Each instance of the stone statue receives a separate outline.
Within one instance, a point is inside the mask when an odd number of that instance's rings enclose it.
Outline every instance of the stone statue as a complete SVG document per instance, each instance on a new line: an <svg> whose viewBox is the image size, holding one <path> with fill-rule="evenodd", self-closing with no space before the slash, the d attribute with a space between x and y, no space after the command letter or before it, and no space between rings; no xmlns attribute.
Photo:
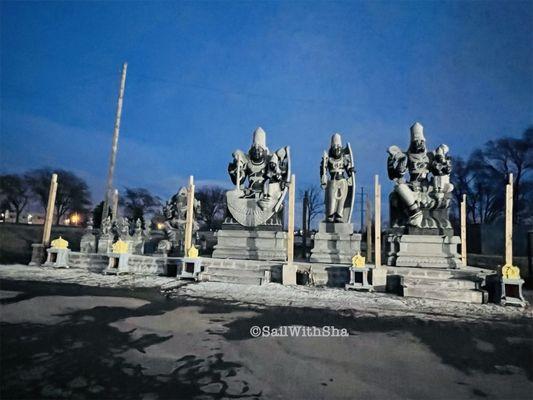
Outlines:
<svg viewBox="0 0 533 400"><path fill-rule="evenodd" d="M102 236L106 236L110 234L111 232L112 224L110 215L101 222L101 232Z"/></svg>
<svg viewBox="0 0 533 400"><path fill-rule="evenodd" d="M87 222L87 226L83 235L80 241L80 252L85 253L96 253L97 249L97 245L96 238L93 231L93 221L91 217Z"/></svg>
<svg viewBox="0 0 533 400"><path fill-rule="evenodd" d="M390 207L390 228L387 238L387 264L392 266L436 268L457 268L463 265L457 250L460 238L453 235L453 231L449 218L449 209L452 196L453 186L450 182L450 175L452 167L448 146L442 144L433 152L427 150L422 124L417 122L410 128L411 136L409 148L404 152L396 146L389 147L387 165L388 175L395 185L389 197Z"/></svg>
<svg viewBox="0 0 533 400"><path fill-rule="evenodd" d="M246 152L237 149L233 154L233 159L228 166L228 172L235 188L226 193L226 200L227 206L226 217L221 229L216 233L217 241L213 254L213 258L228 258L262 260L285 260L287 253L287 234L283 230L283 202L288 190L291 172L290 155L290 150L288 146L280 148L276 151L270 151L266 143L266 132L259 126L253 133L253 140L251 148Z"/></svg>
<svg viewBox="0 0 533 400"><path fill-rule="evenodd" d="M227 166L230 177L236 188L226 193L229 218L228 223L234 222L247 227L256 227L262 225L281 225L282 221L280 213L290 177L290 158L289 147L284 147L272 153L266 145L266 135L263 129L259 127L253 132L253 144L247 153L237 149L233 154L233 161Z"/></svg>
<svg viewBox="0 0 533 400"><path fill-rule="evenodd" d="M325 191L325 220L320 223L318 231L314 237L314 246L311 251L310 262L350 264L354 255L360 252L361 234L355 234L351 220L355 194L355 174L353 154L349 143L343 148L341 134L335 133L331 137L329 150L323 154L320 167L320 180L321 186Z"/></svg>
<svg viewBox="0 0 533 400"><path fill-rule="evenodd" d="M328 152L324 152L320 168L321 185L325 192L325 212L326 222L349 223L351 219L354 201L355 192L354 187L355 185L353 156L349 142L343 149L341 135L337 133L331 137L331 144Z"/></svg>
<svg viewBox="0 0 533 400"><path fill-rule="evenodd" d="M451 164L451 159L448 154L449 148L445 145L441 145L433 152L427 151L426 142L421 124L417 122L411 128L411 141L408 149L405 153L396 146L389 147L387 165L389 178L395 183L394 191L390 194L390 219L392 228L406 228L410 227L428 229L439 229L442 233L452 229L448 216L453 186L450 182Z"/></svg>
<svg viewBox="0 0 533 400"><path fill-rule="evenodd" d="M165 235L165 240L170 243L162 243L158 248L166 251L174 249L177 251L182 251L183 243L185 234L185 230L187 210L187 187L181 187L176 194L175 194L167 201L163 207L163 214L165 217L164 229ZM193 204L194 215L199 215L201 210L201 202L195 199ZM199 229L199 225L193 217L193 234Z"/></svg>

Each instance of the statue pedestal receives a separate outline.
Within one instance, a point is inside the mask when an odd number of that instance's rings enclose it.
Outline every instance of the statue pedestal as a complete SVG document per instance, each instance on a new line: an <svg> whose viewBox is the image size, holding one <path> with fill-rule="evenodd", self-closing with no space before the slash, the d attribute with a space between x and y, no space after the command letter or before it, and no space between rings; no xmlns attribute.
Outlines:
<svg viewBox="0 0 533 400"><path fill-rule="evenodd" d="M459 268L463 266L457 248L460 243L460 238L456 236L411 234L406 234L392 233L387 236L387 265L391 266L406 267L445 268Z"/></svg>
<svg viewBox="0 0 533 400"><path fill-rule="evenodd" d="M360 251L361 235L353 233L353 224L349 223L339 223L321 222L319 226L319 231L315 234L314 241L314 247L311 252L310 262L352 264L352 257Z"/></svg>
<svg viewBox="0 0 533 400"><path fill-rule="evenodd" d="M287 233L279 230L266 230L224 229L224 227L216 233L217 239L217 244L214 248L212 258L223 258L253 260L276 260L285 261L287 257Z"/></svg>
<svg viewBox="0 0 533 400"><path fill-rule="evenodd" d="M111 252L113 243L113 236L109 235L102 235L98 240L97 249L97 253L104 254Z"/></svg>

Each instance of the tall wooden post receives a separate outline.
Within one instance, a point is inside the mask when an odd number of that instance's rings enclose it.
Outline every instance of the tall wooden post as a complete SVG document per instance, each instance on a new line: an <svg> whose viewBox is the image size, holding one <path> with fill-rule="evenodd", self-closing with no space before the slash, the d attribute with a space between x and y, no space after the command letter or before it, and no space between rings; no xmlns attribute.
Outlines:
<svg viewBox="0 0 533 400"><path fill-rule="evenodd" d="M302 228L303 238L302 242L303 246L303 256L305 260L307 257L307 239L309 227L308 215L309 205L309 195L307 190L306 189L304 196L303 202L302 221Z"/></svg>
<svg viewBox="0 0 533 400"><path fill-rule="evenodd" d="M49 245L50 241L51 231L55 206L55 202L58 182L57 181L57 174L52 174L48 200L43 231L42 243L45 247Z"/></svg>
<svg viewBox="0 0 533 400"><path fill-rule="evenodd" d="M295 175L293 174L290 181L289 186L288 212L288 222L287 245L287 262L290 266L293 262L294 258L294 233L295 219L294 221L295 213Z"/></svg>
<svg viewBox="0 0 533 400"><path fill-rule="evenodd" d="M187 207L186 222L184 244L184 250L186 256L188 251L192 246L192 234L194 218L194 195L195 189L194 180L193 176L189 176L189 183L187 193Z"/></svg>
<svg viewBox="0 0 533 400"><path fill-rule="evenodd" d="M461 256L463 264L466 268L467 264L467 219L466 194L463 194L462 199L460 206L460 214L461 236Z"/></svg>
<svg viewBox="0 0 533 400"><path fill-rule="evenodd" d="M368 263L372 262L373 257L372 256L372 223L371 202L370 200L367 196L366 205L366 239L367 247L366 256L366 260Z"/></svg>
<svg viewBox="0 0 533 400"><path fill-rule="evenodd" d="M375 264L376 268L381 266L381 186L379 183L379 176L375 174L375 207L374 205L375 213L375 248Z"/></svg>
<svg viewBox="0 0 533 400"><path fill-rule="evenodd" d="M513 242L513 174L509 174L509 181L506 187L506 197L505 220L505 265L512 265L513 259L513 248L512 250Z"/></svg>
<svg viewBox="0 0 533 400"><path fill-rule="evenodd" d="M112 200L113 192L113 178L117 152L118 152L118 141L120 128L122 109L125 86L127 67L127 63L124 63L123 65L118 99L112 144L112 146L109 164L107 180L102 217L102 221L106 219L109 213L109 207Z"/></svg>

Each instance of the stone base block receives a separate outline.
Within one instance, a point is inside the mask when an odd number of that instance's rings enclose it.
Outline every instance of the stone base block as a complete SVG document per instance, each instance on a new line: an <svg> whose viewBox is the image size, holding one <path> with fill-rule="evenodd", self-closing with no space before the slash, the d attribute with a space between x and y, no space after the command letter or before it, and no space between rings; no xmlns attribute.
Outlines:
<svg viewBox="0 0 533 400"><path fill-rule="evenodd" d="M349 223L335 223L321 222L319 226L319 231L315 234L314 243L314 247L311 252L310 262L322 263L352 264L352 257L360 251L361 235L353 233L353 224Z"/></svg>
<svg viewBox="0 0 533 400"><path fill-rule="evenodd" d="M293 264L284 264L282 267L282 284L285 285L296 285L297 283L297 266Z"/></svg>
<svg viewBox="0 0 533 400"><path fill-rule="evenodd" d="M32 253L31 260L29 264L31 266L40 266L44 263L46 256L46 249L44 245L40 243L35 243L31 245L32 247Z"/></svg>
<svg viewBox="0 0 533 400"><path fill-rule="evenodd" d="M391 266L406 267L447 268L459 268L463 266L457 248L461 238L454 236L422 235L396 234L389 234L387 237L387 265Z"/></svg>
<svg viewBox="0 0 533 400"><path fill-rule="evenodd" d="M279 231L249 230L228 230L222 229L217 232L217 244L214 249L213 258L224 258L254 260L278 260L282 261L286 260L287 254L287 236L286 232Z"/></svg>

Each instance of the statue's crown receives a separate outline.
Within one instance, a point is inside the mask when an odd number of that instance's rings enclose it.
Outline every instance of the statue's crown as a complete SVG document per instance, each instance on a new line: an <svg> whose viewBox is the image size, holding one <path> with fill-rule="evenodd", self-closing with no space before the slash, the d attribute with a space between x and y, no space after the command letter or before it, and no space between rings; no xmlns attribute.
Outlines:
<svg viewBox="0 0 533 400"><path fill-rule="evenodd" d="M338 146L337 145L342 147L342 142L341 135L338 133L336 133L332 135L331 140L331 147L336 146Z"/></svg>
<svg viewBox="0 0 533 400"><path fill-rule="evenodd" d="M424 141L425 141L425 139L423 131L423 127L419 122L415 122L411 127L410 129L411 135L411 141L419 140Z"/></svg>
<svg viewBox="0 0 533 400"><path fill-rule="evenodd" d="M257 127L253 133L253 145L267 149L266 142L266 134L264 130L260 127Z"/></svg>

